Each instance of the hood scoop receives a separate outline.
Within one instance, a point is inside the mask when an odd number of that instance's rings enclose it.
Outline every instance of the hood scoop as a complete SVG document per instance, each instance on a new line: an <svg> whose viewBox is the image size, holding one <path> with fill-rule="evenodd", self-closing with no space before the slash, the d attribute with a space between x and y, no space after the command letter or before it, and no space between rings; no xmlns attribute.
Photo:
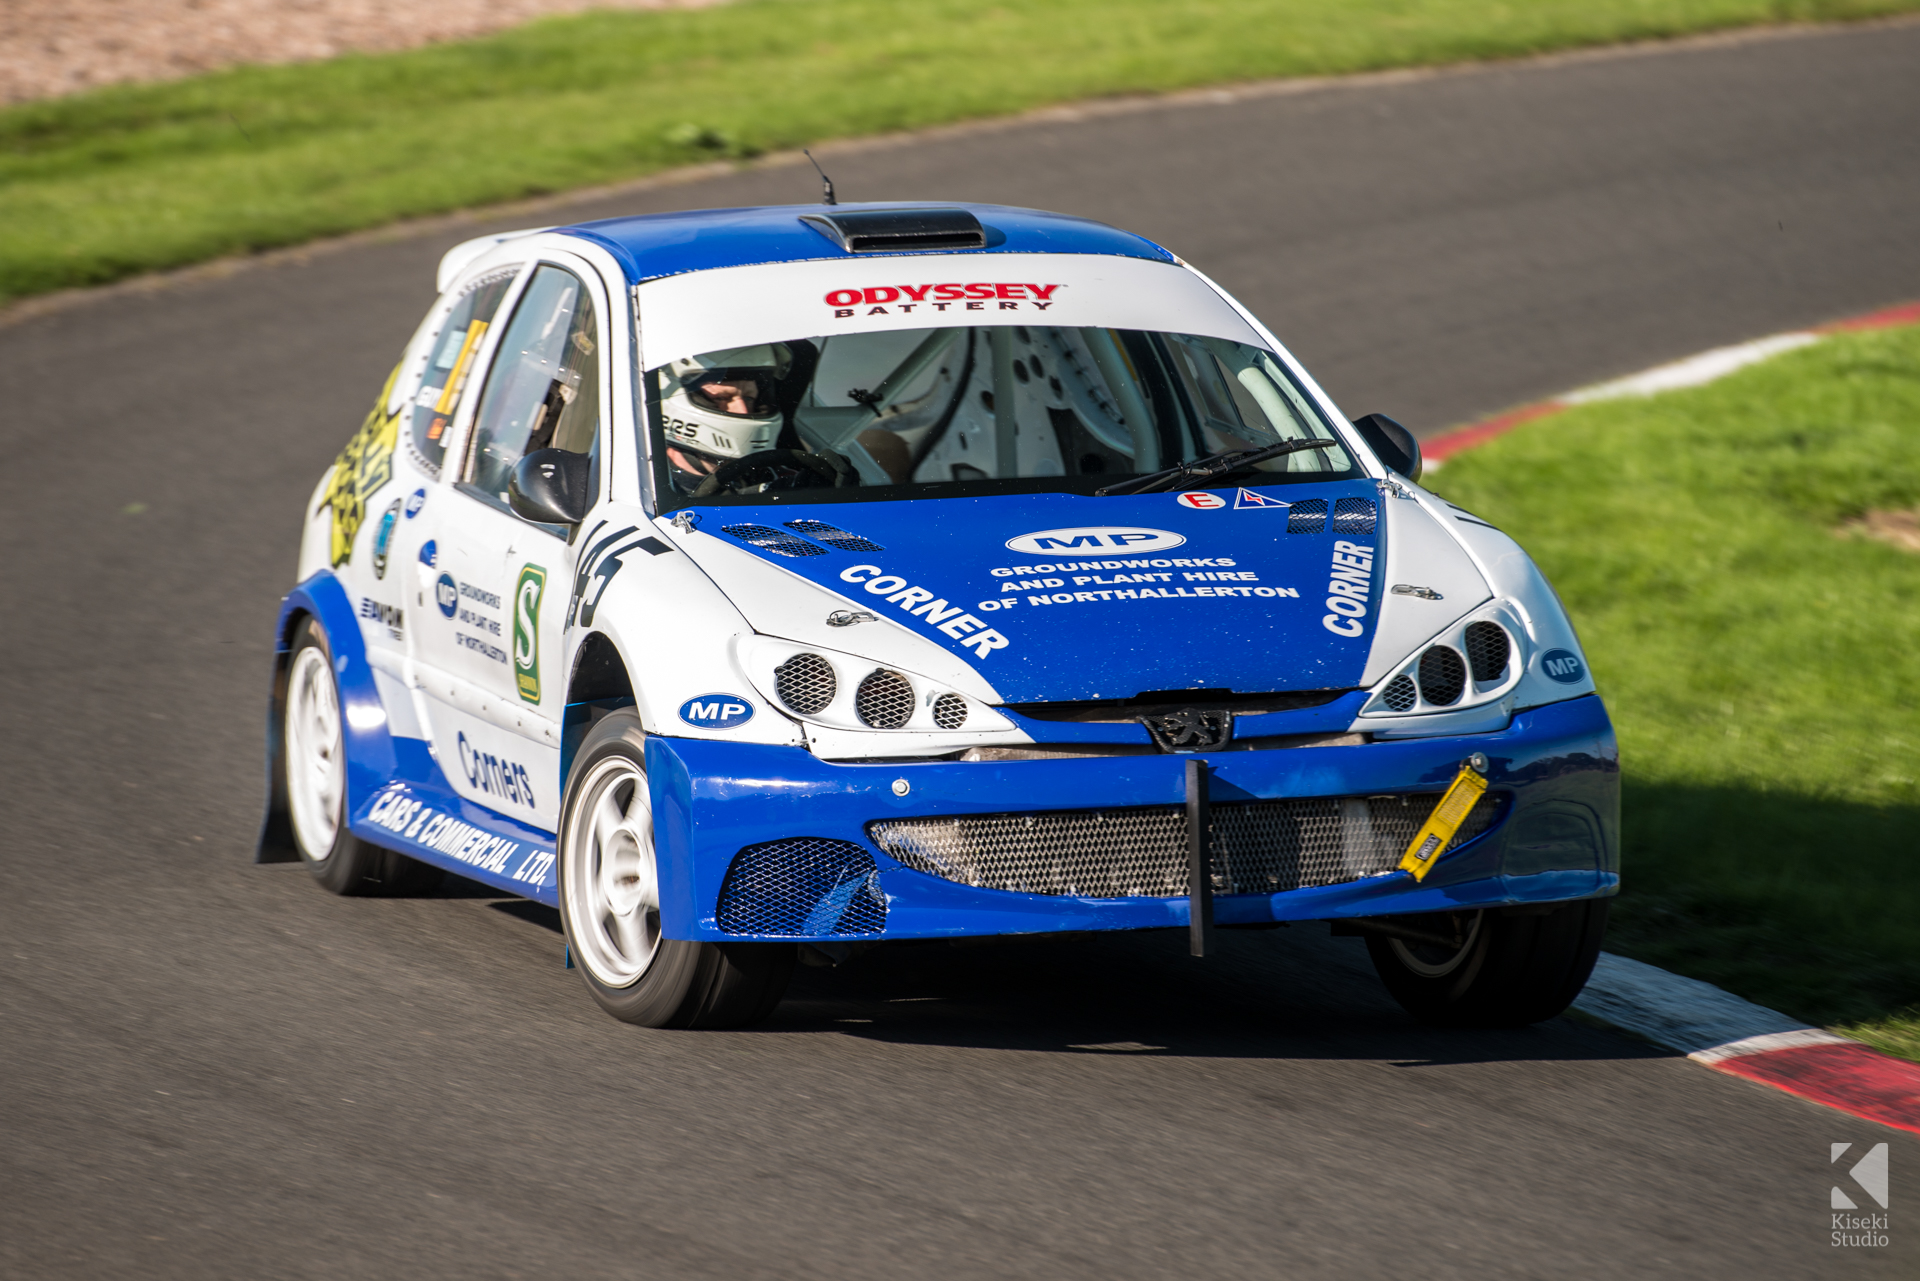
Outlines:
<svg viewBox="0 0 1920 1281"><path fill-rule="evenodd" d="M849 253L900 252L986 248L986 231L973 214L966 210L925 208L913 209L855 210L825 214L804 214L799 217Z"/></svg>

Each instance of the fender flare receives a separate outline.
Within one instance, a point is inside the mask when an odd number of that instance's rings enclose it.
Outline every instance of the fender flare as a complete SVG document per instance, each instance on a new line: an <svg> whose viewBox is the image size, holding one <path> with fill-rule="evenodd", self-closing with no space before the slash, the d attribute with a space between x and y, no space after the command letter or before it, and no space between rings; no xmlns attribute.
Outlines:
<svg viewBox="0 0 1920 1281"><path fill-rule="evenodd" d="M349 820L369 796L397 772L397 759L388 722L347 590L330 570L319 570L284 596L276 625L276 640L266 729L267 796L254 862L258 863L301 861L294 841L285 792L283 752L286 685L291 651L299 625L308 618L316 620L327 638L342 704L342 729L346 766L345 820Z"/></svg>

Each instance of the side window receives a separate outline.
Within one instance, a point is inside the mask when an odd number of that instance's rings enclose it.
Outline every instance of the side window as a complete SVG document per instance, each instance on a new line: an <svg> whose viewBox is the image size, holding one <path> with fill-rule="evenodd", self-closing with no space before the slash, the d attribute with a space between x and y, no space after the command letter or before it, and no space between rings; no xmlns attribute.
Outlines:
<svg viewBox="0 0 1920 1281"><path fill-rule="evenodd" d="M591 453L598 439L600 372L597 331L591 295L578 278L562 268L542 264L531 279L502 338L480 398L466 479L475 489L504 502L511 468L527 453L546 448Z"/></svg>
<svg viewBox="0 0 1920 1281"><path fill-rule="evenodd" d="M506 268L469 281L433 341L412 412L409 440L415 459L431 474L437 476L444 460L448 429L458 409L476 353L511 282L517 274L517 268Z"/></svg>

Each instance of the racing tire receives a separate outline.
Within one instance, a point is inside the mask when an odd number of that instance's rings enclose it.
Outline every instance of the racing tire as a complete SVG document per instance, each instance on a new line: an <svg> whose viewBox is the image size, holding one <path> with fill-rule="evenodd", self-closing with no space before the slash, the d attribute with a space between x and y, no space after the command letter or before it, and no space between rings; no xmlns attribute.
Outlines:
<svg viewBox="0 0 1920 1281"><path fill-rule="evenodd" d="M796 964L797 949L793 944L729 943L667 939L661 933L659 880L644 754L645 734L639 717L630 711L614 711L591 727L574 758L563 797L558 845L558 890L569 955L597 1005L615 1018L645 1027L691 1029L742 1027L762 1020L778 1005Z"/></svg>
<svg viewBox="0 0 1920 1281"><path fill-rule="evenodd" d="M282 693L280 771L295 848L315 879L328 890L339 895L410 895L432 890L444 878L442 870L355 837L345 822L346 766L342 711L330 649L323 629L311 618L302 623L288 661Z"/></svg>
<svg viewBox="0 0 1920 1281"><path fill-rule="evenodd" d="M1586 899L1563 904L1546 913L1495 909L1391 918L1395 924L1463 941L1457 947L1370 933L1366 944L1376 969L1389 992L1416 1019L1435 1026L1487 1028L1525 1026L1557 1016L1567 1008L1587 982L1599 954L1609 912L1610 899Z"/></svg>

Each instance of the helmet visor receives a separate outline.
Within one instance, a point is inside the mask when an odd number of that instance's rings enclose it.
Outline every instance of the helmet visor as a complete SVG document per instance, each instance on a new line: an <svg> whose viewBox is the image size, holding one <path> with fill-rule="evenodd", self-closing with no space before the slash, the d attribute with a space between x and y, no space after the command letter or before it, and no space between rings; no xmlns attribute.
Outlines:
<svg viewBox="0 0 1920 1281"><path fill-rule="evenodd" d="M686 397L691 404L708 412L742 419L765 419L773 417L778 411L775 389L776 371L769 367L740 367L702 370L683 379Z"/></svg>

